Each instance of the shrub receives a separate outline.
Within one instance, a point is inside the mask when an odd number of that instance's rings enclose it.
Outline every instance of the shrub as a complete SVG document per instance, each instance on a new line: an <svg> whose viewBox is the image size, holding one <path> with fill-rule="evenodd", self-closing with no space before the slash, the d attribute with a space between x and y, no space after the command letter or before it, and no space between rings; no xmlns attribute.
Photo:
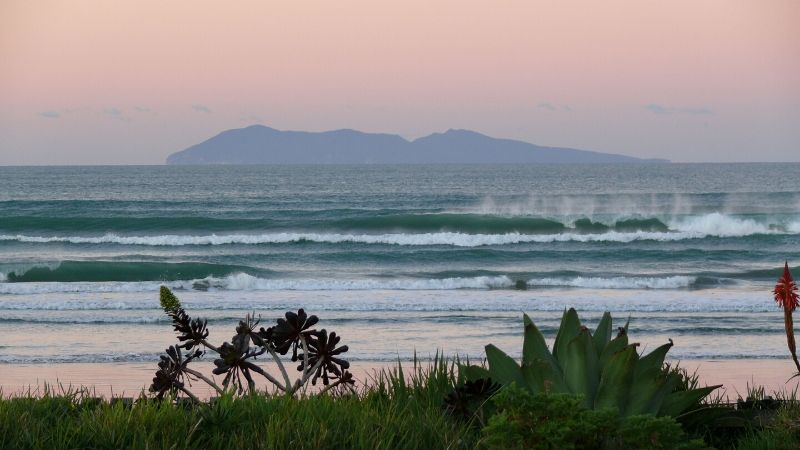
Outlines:
<svg viewBox="0 0 800 450"><path fill-rule="evenodd" d="M708 448L701 440L690 440L673 418L648 415L635 415L623 417L612 409L586 409L582 396L562 393L540 393L534 394L513 384L505 387L493 399L498 412L489 419L489 423L482 431L481 443L485 448L500 449L702 449Z"/></svg>

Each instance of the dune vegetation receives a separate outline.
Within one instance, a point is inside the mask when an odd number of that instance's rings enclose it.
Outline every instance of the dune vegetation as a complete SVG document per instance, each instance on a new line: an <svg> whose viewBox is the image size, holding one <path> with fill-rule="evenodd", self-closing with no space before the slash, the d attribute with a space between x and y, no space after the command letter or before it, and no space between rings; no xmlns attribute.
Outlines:
<svg viewBox="0 0 800 450"><path fill-rule="evenodd" d="M356 381L348 371L349 363L342 358L347 351L333 332L315 328L320 319L301 310L288 313L273 326L256 330L257 321L250 315L240 322L231 341L212 345L204 320L190 317L170 290L162 288L160 304L173 323L179 342L161 357L151 388L136 398L97 398L87 389L55 389L0 397L0 447L12 449L159 448L380 449L460 448L530 449L785 449L800 448L800 405L795 392L768 394L762 389L752 387L744 398L729 400L714 392L720 386L699 386L698 377L665 360L672 341L644 354L628 335L628 323L615 329L610 313L605 313L594 331L585 327L574 309L565 310L555 341L549 346L531 318L523 315L522 356L518 361L489 343L484 360L477 364L438 355L427 363L418 361L375 372L369 379ZM797 288L787 268L772 293L784 311L788 346L796 361L791 312L797 307ZM215 355L213 374L224 377L220 384L188 365L208 352ZM190 381L207 383L218 394L205 402L191 392ZM281 373L275 377L256 364L256 356L269 354ZM264 377L273 387L269 391L257 389L253 375ZM300 376L292 383L286 368L296 364Z"/></svg>

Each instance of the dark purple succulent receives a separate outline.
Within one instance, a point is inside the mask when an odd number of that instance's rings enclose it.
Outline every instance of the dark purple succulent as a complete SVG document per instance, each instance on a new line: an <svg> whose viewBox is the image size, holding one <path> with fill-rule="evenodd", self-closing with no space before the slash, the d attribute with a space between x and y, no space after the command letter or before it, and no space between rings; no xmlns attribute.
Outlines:
<svg viewBox="0 0 800 450"><path fill-rule="evenodd" d="M328 385L331 378L339 378L343 376L343 371L349 368L349 362L337 356L348 351L348 345L337 347L337 345L341 339L334 331L328 335L327 330L323 329L312 334L308 342L308 353L299 355L299 360L305 361L309 368L317 367L311 380L314 386L318 378L322 378L324 385ZM304 370L303 364L299 364L298 370Z"/></svg>

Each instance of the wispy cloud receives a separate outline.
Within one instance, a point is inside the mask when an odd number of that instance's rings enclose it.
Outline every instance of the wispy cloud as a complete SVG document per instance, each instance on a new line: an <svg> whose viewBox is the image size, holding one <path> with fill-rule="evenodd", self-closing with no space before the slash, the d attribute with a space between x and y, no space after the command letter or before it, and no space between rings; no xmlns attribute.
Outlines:
<svg viewBox="0 0 800 450"><path fill-rule="evenodd" d="M571 107L567 105L560 105L554 104L550 102L542 102L537 105L537 108L542 109L549 112L564 111L568 112L573 111Z"/></svg>
<svg viewBox="0 0 800 450"><path fill-rule="evenodd" d="M111 108L106 108L102 110L102 114L106 116L114 119L128 122L132 119L124 114L123 111L119 109L114 107L109 107Z"/></svg>
<svg viewBox="0 0 800 450"><path fill-rule="evenodd" d="M195 104L190 107L196 112L203 113L209 113L213 112L206 106L201 104Z"/></svg>
<svg viewBox="0 0 800 450"><path fill-rule="evenodd" d="M47 111L38 113L39 116L43 118L52 119L57 119L61 117L61 113L57 112L59 111L54 111L50 110L52 111Z"/></svg>
<svg viewBox="0 0 800 450"><path fill-rule="evenodd" d="M668 106L652 103L651 104L645 105L644 108L656 114L666 115L669 114L678 114L701 115L713 115L714 113L711 109L704 107L678 107Z"/></svg>
<svg viewBox="0 0 800 450"><path fill-rule="evenodd" d="M136 112L146 114L154 114L152 115L158 114L154 110L148 107L135 106L134 109Z"/></svg>

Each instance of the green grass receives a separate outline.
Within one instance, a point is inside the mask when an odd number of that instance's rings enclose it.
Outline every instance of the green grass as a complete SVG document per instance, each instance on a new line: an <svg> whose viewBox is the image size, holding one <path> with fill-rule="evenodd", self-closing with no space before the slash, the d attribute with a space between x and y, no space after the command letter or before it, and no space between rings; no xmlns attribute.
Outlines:
<svg viewBox="0 0 800 450"><path fill-rule="evenodd" d="M443 414L441 402L454 381L453 364L438 359L433 366L413 368L408 378L399 365L395 370L378 372L357 395L328 395L299 398L258 395L239 398L223 397L210 406L188 407L167 402L141 401L132 405L95 401L84 392L77 391L46 394L40 397L24 396L0 400L0 444L2 448L35 449L72 448L76 449L167 448L227 449L231 448L358 449L474 448L479 431Z"/></svg>
<svg viewBox="0 0 800 450"><path fill-rule="evenodd" d="M474 423L469 423L446 416L441 401L457 381L456 361L437 358L429 365L400 366L378 372L361 386L356 395L330 395L289 398L281 396L256 395L239 398L224 397L209 405L192 406L187 403L156 402L147 398L133 403L98 401L87 391L50 390L37 395L30 393L10 398L0 398L0 449L180 449L184 448L207 449L259 448L270 449L437 449L492 448L491 435ZM754 428L732 442L726 442L721 448L740 449L777 449L800 448L800 406L795 402L785 402L762 428ZM764 398L764 392L755 389L750 392L753 398ZM690 373L686 382L694 382Z"/></svg>

